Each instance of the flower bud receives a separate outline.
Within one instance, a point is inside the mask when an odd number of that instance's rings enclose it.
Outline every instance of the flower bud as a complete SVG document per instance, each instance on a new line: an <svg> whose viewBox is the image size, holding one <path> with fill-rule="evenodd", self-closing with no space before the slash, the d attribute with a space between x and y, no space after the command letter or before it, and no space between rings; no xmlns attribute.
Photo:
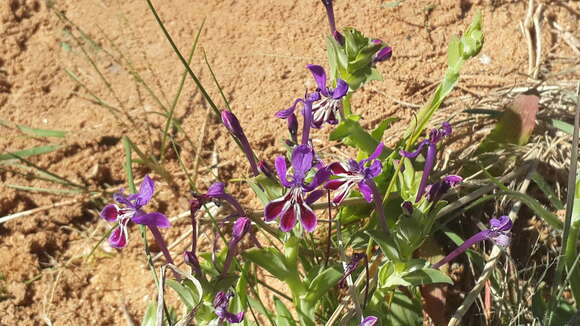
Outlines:
<svg viewBox="0 0 580 326"><path fill-rule="evenodd" d="M223 110L221 113L221 118L223 123L230 132L234 135L239 138L243 136L244 134L241 126L238 119L237 118L232 112L227 110Z"/></svg>

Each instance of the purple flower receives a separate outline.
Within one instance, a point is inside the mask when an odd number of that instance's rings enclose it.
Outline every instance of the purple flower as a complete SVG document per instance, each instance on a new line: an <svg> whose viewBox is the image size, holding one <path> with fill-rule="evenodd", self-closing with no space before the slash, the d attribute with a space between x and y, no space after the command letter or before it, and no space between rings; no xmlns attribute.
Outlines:
<svg viewBox="0 0 580 326"><path fill-rule="evenodd" d="M441 181L426 187L426 193L427 191L426 197L427 201L435 203L439 201L443 195L449 191L450 189L463 181L462 177L455 175L450 175L444 177Z"/></svg>
<svg viewBox="0 0 580 326"><path fill-rule="evenodd" d="M307 67L311 72L318 86L317 90L320 94L320 100L314 102L312 108L312 127L316 128L320 128L325 122L332 125L338 124L339 120L343 113L342 112L343 107L342 102L342 98L347 94L349 87L345 80L337 79L337 87L333 89L334 88L327 87L327 77L324 69L322 66L309 64Z"/></svg>
<svg viewBox="0 0 580 326"><path fill-rule="evenodd" d="M378 320L378 318L374 316L369 316L365 318L364 318L359 325L360 326L373 326L377 324Z"/></svg>
<svg viewBox="0 0 580 326"><path fill-rule="evenodd" d="M391 58L392 54L392 48L389 46L385 46L379 50L374 56L373 59L373 63L377 63L380 62L385 61ZM376 44L381 44L382 46L383 42L380 40L376 39L372 41L372 42Z"/></svg>
<svg viewBox="0 0 580 326"><path fill-rule="evenodd" d="M424 147L427 146L427 150L423 172L415 202L419 202L425 193L429 176L433 168L435 162L437 151L436 145L443 138L449 136L452 132L451 126L448 122L444 122L441 128L431 130L429 138L422 141L419 145L416 151L412 152L401 150L400 154L404 157L412 159L417 157L422 152Z"/></svg>
<svg viewBox="0 0 580 326"><path fill-rule="evenodd" d="M490 220L490 229L481 231L468 239L462 244L443 259L432 266L437 269L455 258L464 252L476 243L488 239L494 242L498 246L505 248L509 246L511 239L511 233L510 231L513 225L511 219L507 216L501 216L497 219L494 218Z"/></svg>
<svg viewBox="0 0 580 326"><path fill-rule="evenodd" d="M224 109L221 113L222 122L234 137L238 139L245 155L250 164L254 176L258 176L259 172L256 162L254 153L244 132L236 116L232 112Z"/></svg>
<svg viewBox="0 0 580 326"><path fill-rule="evenodd" d="M125 207L120 207L116 204L112 204L106 205L100 213L100 216L109 222L115 222L119 224L112 232L108 240L111 246L115 248L121 248L125 247L128 241L128 236L127 227L130 220L135 223L149 226L152 229L158 227L165 228L170 226L170 222L164 214L157 212L149 213L145 213L141 208L149 203L154 193L154 181L147 175L146 175L137 194L131 194L125 197L123 189L113 195L114 200Z"/></svg>
<svg viewBox="0 0 580 326"><path fill-rule="evenodd" d="M251 226L251 222L249 218L245 217L240 217L235 221L233 228L233 236L228 245L228 252L224 264L222 275L226 274L232 262L232 260L236 253L238 244L244 236L246 234L250 231Z"/></svg>
<svg viewBox="0 0 580 326"><path fill-rule="evenodd" d="M244 318L244 312L240 312L236 314L232 313L227 310L229 303L231 299L234 295L230 290L226 293L221 291L216 294L213 303L216 315L218 316L220 320L224 320L230 323L241 323Z"/></svg>
<svg viewBox="0 0 580 326"><path fill-rule="evenodd" d="M354 185L358 185L360 191L367 202L374 202L375 210L378 215L380 225L384 232L388 231L386 220L384 213L384 208L382 204L381 195L379 190L374 182L374 178L382 172L382 164L378 159L384 148L384 144L380 142L374 152L369 157L358 162L351 159L346 164L340 163L334 163L329 166L330 171L339 178L328 181L325 186L326 189L335 189L339 192L332 201L336 204L340 204L344 198L348 196Z"/></svg>
<svg viewBox="0 0 580 326"><path fill-rule="evenodd" d="M221 182L216 182L211 185L208 189L206 194L200 196L205 196L210 199L221 200L228 202L232 207L236 209L238 216L246 216L245 211L239 202L231 195L225 192L225 184Z"/></svg>
<svg viewBox="0 0 580 326"><path fill-rule="evenodd" d="M306 176L313 166L314 154L313 150L307 145L300 145L295 147L292 153L291 164L294 172L290 181L287 177L287 169L285 157L281 156L277 157L275 161L276 170L283 186L288 189L285 195L268 203L265 208L264 212L266 221L270 221L280 217L280 227L282 231L287 232L293 228L298 219L306 231L311 232L316 228L317 222L316 215L309 205L319 199L323 194L322 190L312 191L328 179L329 173L326 168L320 168L316 173L312 180L308 185L305 181ZM311 191L307 197L304 196Z"/></svg>
<svg viewBox="0 0 580 326"><path fill-rule="evenodd" d="M377 159L381 154L384 148L384 144L380 143L375 150L369 157L358 162L352 159L345 163L333 163L329 165L329 169L336 178L326 182L325 189L337 190L337 193L333 199L333 203L340 204L350 193L353 187L357 185L365 200L370 203L373 199L372 183L374 178L378 176L382 171L382 166L381 161Z"/></svg>
<svg viewBox="0 0 580 326"><path fill-rule="evenodd" d="M287 119L288 121L288 127L292 138L296 138L292 134L298 131L295 131L297 120L296 116L294 112L298 104L301 103L303 104L303 108L302 112L304 119L304 123L302 135L302 144L307 146L309 139L310 129L312 125L313 116L312 109L314 102L320 100L321 96L318 92L306 94L305 99L299 98L294 101L293 105L288 108L277 112L276 115L278 118ZM295 142L297 141L293 139Z"/></svg>
<svg viewBox="0 0 580 326"><path fill-rule="evenodd" d="M356 269L357 268L360 261L366 257L367 256L363 253L354 253L351 258L350 262L347 264L343 275L341 279L339 280L338 285L341 288L346 288L347 285L346 282L347 277L353 273Z"/></svg>

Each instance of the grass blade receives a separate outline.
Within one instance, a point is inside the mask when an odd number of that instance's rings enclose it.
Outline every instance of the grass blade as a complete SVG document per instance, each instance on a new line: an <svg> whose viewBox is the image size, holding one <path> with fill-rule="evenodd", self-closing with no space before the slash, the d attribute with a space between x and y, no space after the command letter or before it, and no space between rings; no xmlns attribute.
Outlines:
<svg viewBox="0 0 580 326"><path fill-rule="evenodd" d="M24 133L32 136L39 137L45 137L64 138L66 135L66 131L53 130L34 128L29 127L22 125L17 125L17 128Z"/></svg>
<svg viewBox="0 0 580 326"><path fill-rule="evenodd" d="M83 192L82 190L78 189L72 190L74 189L55 189L43 188L26 186L10 184L6 184L7 187L19 190L34 192L38 192L49 193L58 195L69 194L78 194Z"/></svg>
<svg viewBox="0 0 580 326"><path fill-rule="evenodd" d="M185 70L182 75L178 89L170 109L164 129L162 139L160 151L160 162L163 162L166 149L167 137L169 130L169 128L173 120L173 117L177 103L182 91L187 74L187 71ZM189 66L196 50L200 35L202 30L205 23L205 18L198 29L195 40L193 44L188 58L187 65Z"/></svg>
<svg viewBox="0 0 580 326"><path fill-rule="evenodd" d="M39 146L15 152L0 155L0 161L3 161L13 159L24 158L36 155L44 154L52 152L63 146L60 145L47 145L43 146Z"/></svg>

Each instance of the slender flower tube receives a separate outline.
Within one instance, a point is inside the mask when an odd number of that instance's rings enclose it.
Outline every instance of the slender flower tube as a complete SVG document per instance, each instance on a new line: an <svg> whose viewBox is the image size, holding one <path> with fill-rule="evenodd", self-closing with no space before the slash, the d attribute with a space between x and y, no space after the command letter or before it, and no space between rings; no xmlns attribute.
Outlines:
<svg viewBox="0 0 580 326"><path fill-rule="evenodd" d="M333 199L333 203L340 204L350 193L355 185L356 185L367 202L373 202L375 206L375 210L379 217L379 222L383 231L387 231L387 225L382 204L380 193L373 179L382 173L382 165L380 160L378 159L384 149L384 144L380 143L375 150L369 157L358 162L352 159L345 163L332 163L328 168L336 178L328 181L325 185L325 189L337 190L337 194Z"/></svg>
<svg viewBox="0 0 580 326"><path fill-rule="evenodd" d="M359 325L360 326L373 326L377 324L378 320L378 318L374 316L368 316L363 319Z"/></svg>
<svg viewBox="0 0 580 326"><path fill-rule="evenodd" d="M280 227L282 231L287 232L293 228L298 219L306 231L311 232L316 228L317 222L316 216L310 205L320 198L325 191L319 190L313 191L328 179L329 173L326 168L322 168L317 171L312 181L308 184L305 181L306 176L313 166L314 152L308 145L299 145L294 148L291 159L291 163L293 170L293 174L290 181L287 177L287 169L285 157L281 156L277 157L275 161L275 165L278 175L283 186L288 189L285 195L272 201L265 206L264 213L266 221L272 221L280 216Z"/></svg>
<svg viewBox="0 0 580 326"><path fill-rule="evenodd" d="M215 312L221 322L226 321L230 323L241 323L244 318L244 312L240 312L236 314L232 313L227 310L231 299L234 295L230 290L226 293L221 291L216 294L213 304Z"/></svg>
<svg viewBox="0 0 580 326"><path fill-rule="evenodd" d="M427 147L427 152L425 158L425 162L422 176L415 201L419 202L425 193L429 176L434 166L437 152L437 143L445 137L449 136L452 132L451 126L448 122L444 122L441 128L437 129L432 129L428 139L423 140L419 145L416 151L412 152L401 150L400 154L404 157L412 159L417 157L422 152L424 147Z"/></svg>
<svg viewBox="0 0 580 326"><path fill-rule="evenodd" d="M250 231L251 225L251 221L246 217L240 217L235 221L233 228L233 236L228 245L228 252L224 263L223 270L221 275L224 276L227 272L231 266L232 260L236 253L238 244L244 236L246 234Z"/></svg>
<svg viewBox="0 0 580 326"><path fill-rule="evenodd" d="M194 271L196 276L198 276L202 273L200 264L196 254L197 238L197 227L196 214L199 209L203 206L203 200L194 197L190 202L190 212L192 232L192 238L191 251L184 251L184 260L187 265L191 266L192 270Z"/></svg>
<svg viewBox="0 0 580 326"><path fill-rule="evenodd" d="M258 176L259 172L256 162L254 153L244 132L236 116L232 112L227 110L222 110L221 115L222 121L230 133L238 139L242 147L243 151L247 158L250 164L254 176Z"/></svg>
<svg viewBox="0 0 580 326"><path fill-rule="evenodd" d="M334 125L338 124L340 118L343 114L343 107L342 100L349 90L348 84L343 79L337 79L337 87L333 88L327 87L327 77L324 69L322 66L309 64L307 67L311 72L318 86L317 90L320 94L320 100L314 102L312 108L312 127L320 129L324 123Z"/></svg>
<svg viewBox="0 0 580 326"><path fill-rule="evenodd" d="M358 266L360 261L366 257L367 256L363 253L354 253L351 258L350 262L347 264L343 275L341 279L339 280L338 285L341 288L346 288L347 286L346 281L347 277L353 273L356 269Z"/></svg>
<svg viewBox="0 0 580 326"><path fill-rule="evenodd" d="M493 241L496 245L504 248L509 246L511 239L511 233L510 231L513 225L511 219L507 216L501 216L497 219L494 218L490 220L490 229L479 232L468 239L462 244L443 259L432 266L437 269L454 259L468 249L474 244L487 239Z"/></svg>
<svg viewBox="0 0 580 326"><path fill-rule="evenodd" d="M288 128L291 138L291 139L294 143L298 143L297 137L298 131L298 121L295 114L293 114L289 116L287 120L288 124Z"/></svg>
<svg viewBox="0 0 580 326"><path fill-rule="evenodd" d="M313 111L312 106L314 102L320 100L321 96L318 92L314 92L306 95L304 99L300 98L296 99L293 104L287 109L281 110L276 113L276 117L288 120L289 128L294 128L293 124L296 119L295 111L298 104L303 104L303 108L302 112L304 119L304 123L302 135L302 145L308 145L309 141L310 127L311 129L313 118ZM289 132L292 134L292 130Z"/></svg>
<svg viewBox="0 0 580 326"><path fill-rule="evenodd" d="M211 199L223 200L229 203L232 207L236 209L238 216L246 216L245 211L239 202L231 195L225 192L225 187L224 183L220 182L216 182L209 187L207 192L205 196Z"/></svg>
<svg viewBox="0 0 580 326"><path fill-rule="evenodd" d="M113 222L118 223L117 227L113 230L108 240L109 244L115 248L121 248L125 247L128 241L128 235L127 228L129 221L139 224L146 225L151 228L157 229L157 227L165 228L170 226L170 222L164 214L158 212L146 213L141 208L149 203L154 193L154 181L147 175L146 175L137 194L124 195L123 189L113 195L114 200L125 207L121 207L116 204L109 204L104 207L100 213L101 217L109 222Z"/></svg>
<svg viewBox="0 0 580 326"><path fill-rule="evenodd" d="M334 13L332 0L321 0L324 5L326 9L328 20L329 21L330 33L341 46L344 46L345 41L344 40L344 36L337 31L336 28Z"/></svg>
<svg viewBox="0 0 580 326"><path fill-rule="evenodd" d="M258 167L261 173L262 173L267 177L269 178L273 178L274 177L272 168L271 167L266 161L262 160L258 162Z"/></svg>

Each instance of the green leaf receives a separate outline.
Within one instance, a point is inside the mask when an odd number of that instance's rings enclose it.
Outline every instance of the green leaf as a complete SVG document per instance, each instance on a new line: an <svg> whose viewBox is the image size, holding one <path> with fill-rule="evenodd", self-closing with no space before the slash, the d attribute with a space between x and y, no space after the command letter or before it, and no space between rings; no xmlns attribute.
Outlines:
<svg viewBox="0 0 580 326"><path fill-rule="evenodd" d="M15 152L0 155L0 161L13 159L17 159L18 157L23 158L53 152L63 146L59 145L46 145L44 146L40 146L27 149Z"/></svg>
<svg viewBox="0 0 580 326"><path fill-rule="evenodd" d="M396 117L392 117L384 120L371 132L371 137L375 139L378 143L379 142L381 141L384 133L392 124L393 123L399 120L400 119Z"/></svg>
<svg viewBox="0 0 580 326"><path fill-rule="evenodd" d="M449 45L448 46L447 59L447 63L449 67L453 67L461 63L462 57L461 52L461 48L460 50L461 44L459 39L457 36L453 36L450 41Z"/></svg>
<svg viewBox="0 0 580 326"><path fill-rule="evenodd" d="M157 313L156 312L157 306L155 302L153 302L148 305L147 309L140 325L143 326L156 326L156 317Z"/></svg>
<svg viewBox="0 0 580 326"><path fill-rule="evenodd" d="M170 287L177 293L181 300L187 307L188 311L192 309L196 304L195 300L193 296L189 287L187 287L172 279L167 279L166 284Z"/></svg>
<svg viewBox="0 0 580 326"><path fill-rule="evenodd" d="M436 269L430 268L421 268L423 269L416 270L406 274L403 279L413 285L419 285L437 283L442 283L453 284L452 279L446 274Z"/></svg>
<svg viewBox="0 0 580 326"><path fill-rule="evenodd" d="M353 146L367 153L372 153L376 148L379 142L368 133L358 122L347 119L339 124L331 133L329 137L331 141L332 140L342 140L346 138L350 141Z"/></svg>
<svg viewBox="0 0 580 326"><path fill-rule="evenodd" d="M558 129L570 135L574 134L573 133L574 126L570 124L560 120L554 119L551 120L553 126Z"/></svg>
<svg viewBox="0 0 580 326"><path fill-rule="evenodd" d="M22 132L33 136L40 137L46 137L63 138L67 135L65 131L52 130L44 129L31 128L23 125L17 125L17 128L21 130Z"/></svg>
<svg viewBox="0 0 580 326"><path fill-rule="evenodd" d="M285 263L285 258L280 252L273 248L251 248L243 253L244 257L252 262L268 271L271 274L277 278L283 280L287 277L288 269Z"/></svg>
<svg viewBox="0 0 580 326"><path fill-rule="evenodd" d="M395 262L400 260L399 251L393 238L388 236L381 231L375 230L369 230L364 232L369 235L380 247L383 252L390 260Z"/></svg>
<svg viewBox="0 0 580 326"><path fill-rule="evenodd" d="M562 221L558 217L558 216L548 210L537 200L533 198L528 195L517 192L510 192L499 192L498 195L504 194L510 197L516 198L522 202L531 209L540 217L544 219L549 225L559 230L561 230L563 227Z"/></svg>
<svg viewBox="0 0 580 326"><path fill-rule="evenodd" d="M328 291L334 287L340 279L342 277L342 273L337 270L333 268L328 268L320 273L313 279L308 288L308 294L306 300L314 304L318 301L319 298L328 293Z"/></svg>
<svg viewBox="0 0 580 326"><path fill-rule="evenodd" d="M413 300L406 295L399 291L395 291L390 307L391 309L387 316L386 325L395 326L422 325L423 316L421 306L419 300Z"/></svg>
<svg viewBox="0 0 580 326"><path fill-rule="evenodd" d="M277 314L276 321L276 325L279 326L289 326L296 325L291 313L281 301L278 297L274 296L274 301Z"/></svg>
<svg viewBox="0 0 580 326"><path fill-rule="evenodd" d="M565 209L565 205L564 205L550 185L546 181L538 172L534 171L531 176L531 178L538 186L551 203L556 209L561 210Z"/></svg>
<svg viewBox="0 0 580 326"><path fill-rule="evenodd" d="M261 314L265 316L269 319L272 319L272 316L270 312L265 309L265 308L258 300L251 296L248 296L248 301L251 307L256 311Z"/></svg>

